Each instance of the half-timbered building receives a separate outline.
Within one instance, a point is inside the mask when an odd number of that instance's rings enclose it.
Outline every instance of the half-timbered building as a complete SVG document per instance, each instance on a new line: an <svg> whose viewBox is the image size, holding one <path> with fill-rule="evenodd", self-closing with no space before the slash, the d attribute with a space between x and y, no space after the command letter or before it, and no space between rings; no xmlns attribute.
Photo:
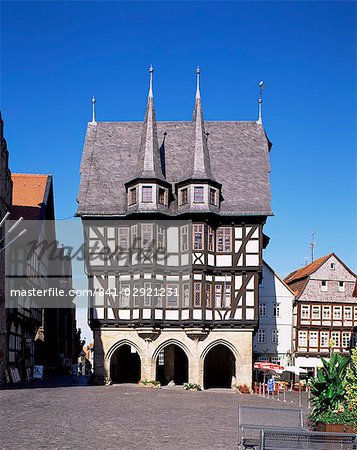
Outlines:
<svg viewBox="0 0 357 450"><path fill-rule="evenodd" d="M262 265L262 250L267 240L263 233L264 223L270 214L269 153L271 145L265 133L260 116L258 121L203 121L198 69L196 95L192 122L156 122L153 96L151 67L149 93L144 122L98 122L95 118L88 124L83 151L77 215L82 218L87 252L87 272L91 294L90 323L94 333L94 369L97 380L110 379L114 382L137 381L142 378L159 380L163 384L173 381L177 384L188 381L205 387L218 386L230 387L236 383L252 383L252 336L258 320L258 288Z"/></svg>
<svg viewBox="0 0 357 450"><path fill-rule="evenodd" d="M321 357L328 358L333 351L342 354L348 354L351 348L357 344L357 313L356 276L335 254L331 253L314 261L310 264L289 274L284 280L296 295L296 299L293 313L294 329L293 338L295 366L305 369L311 375L315 375L317 368L322 366Z"/></svg>

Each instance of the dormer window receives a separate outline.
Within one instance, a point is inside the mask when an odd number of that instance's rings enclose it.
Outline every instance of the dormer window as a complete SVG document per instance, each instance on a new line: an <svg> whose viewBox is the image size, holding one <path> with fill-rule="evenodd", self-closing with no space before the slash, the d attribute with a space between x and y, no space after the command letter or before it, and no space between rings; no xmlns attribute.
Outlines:
<svg viewBox="0 0 357 450"><path fill-rule="evenodd" d="M217 193L216 189L210 188L209 196L210 202L210 204L216 206L217 203L216 199Z"/></svg>
<svg viewBox="0 0 357 450"><path fill-rule="evenodd" d="M143 186L142 189L142 202L145 203L152 203L152 186Z"/></svg>
<svg viewBox="0 0 357 450"><path fill-rule="evenodd" d="M129 206L137 203L137 188L131 188L129 192Z"/></svg>
<svg viewBox="0 0 357 450"><path fill-rule="evenodd" d="M166 204L166 200L165 196L166 198L166 193L165 189L161 188L159 188L158 195L158 202L160 205L164 205Z"/></svg>
<svg viewBox="0 0 357 450"><path fill-rule="evenodd" d="M194 203L203 203L204 201L204 189L201 185L201 187L194 187Z"/></svg>
<svg viewBox="0 0 357 450"><path fill-rule="evenodd" d="M188 203L188 190L189 189L185 188L180 191L180 205L184 205Z"/></svg>

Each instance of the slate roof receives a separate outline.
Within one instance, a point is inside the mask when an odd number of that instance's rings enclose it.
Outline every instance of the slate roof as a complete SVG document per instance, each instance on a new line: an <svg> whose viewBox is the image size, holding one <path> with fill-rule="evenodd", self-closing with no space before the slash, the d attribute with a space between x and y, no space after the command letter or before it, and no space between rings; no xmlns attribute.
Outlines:
<svg viewBox="0 0 357 450"><path fill-rule="evenodd" d="M208 134L208 145L210 156L210 164L213 176L222 186L223 200L220 213L224 215L271 215L269 174L270 170L269 155L270 145L262 125L256 122L218 121L207 121L204 129ZM143 130L143 122L98 122L94 124L88 123L81 163L81 178L78 199L77 215L110 216L118 216L126 214L126 198L125 183L132 179L136 172L141 139ZM195 122L157 122L157 129L160 151L163 155L164 171L167 181L172 183L187 178L187 174L192 172L195 141Z"/></svg>

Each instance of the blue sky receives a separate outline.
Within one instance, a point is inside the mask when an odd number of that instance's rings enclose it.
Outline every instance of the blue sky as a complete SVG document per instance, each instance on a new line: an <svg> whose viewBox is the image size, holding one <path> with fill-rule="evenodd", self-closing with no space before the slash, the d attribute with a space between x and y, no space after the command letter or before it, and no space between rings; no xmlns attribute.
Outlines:
<svg viewBox="0 0 357 450"><path fill-rule="evenodd" d="M189 120L192 114L196 64L201 65L203 105L206 120L254 120L257 116L258 81L265 80L264 103L264 123L273 147L271 153L272 204L275 216L269 219L265 231L272 239L264 257L282 276L304 264L304 257L309 256L310 232L316 231L316 257L334 250L352 269L357 270L356 221L356 4L352 2L168 2L164 3L148 2L3 2L1 6L2 33L1 38L1 104L12 172L50 173L54 174L56 218L66 218L75 214L80 160L86 125L91 115L91 95L97 96L97 120L143 120L148 86L148 66L152 63L156 69L154 85L156 113L159 120Z"/></svg>

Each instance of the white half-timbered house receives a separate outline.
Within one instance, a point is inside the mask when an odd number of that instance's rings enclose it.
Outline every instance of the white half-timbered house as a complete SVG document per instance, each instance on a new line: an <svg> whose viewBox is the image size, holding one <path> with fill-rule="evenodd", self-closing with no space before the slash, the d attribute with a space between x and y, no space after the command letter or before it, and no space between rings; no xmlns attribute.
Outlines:
<svg viewBox="0 0 357 450"><path fill-rule="evenodd" d="M271 145L265 133L260 116L259 121L220 121L205 122L203 118L198 72L193 120L189 122L157 122L155 117L151 68L149 93L144 122L97 122L93 112L93 120L88 124L83 151L77 215L82 218L87 252L87 272L91 294L90 324L94 333L95 375L98 380L110 379L114 382L134 382L142 378L159 380L163 384L173 381L177 384L187 381L207 387L219 386L230 387L236 383L252 383L252 336L258 321L258 288L262 265L262 251L267 239L263 233L263 225L270 214L269 153Z"/></svg>

